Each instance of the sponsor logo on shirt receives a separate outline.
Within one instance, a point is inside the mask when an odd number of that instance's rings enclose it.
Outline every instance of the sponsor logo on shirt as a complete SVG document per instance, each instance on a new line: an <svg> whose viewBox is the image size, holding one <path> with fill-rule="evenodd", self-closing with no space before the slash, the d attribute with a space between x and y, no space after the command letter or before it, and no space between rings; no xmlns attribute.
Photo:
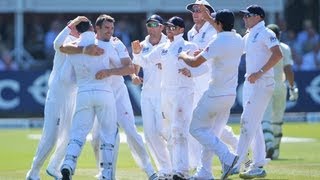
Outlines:
<svg viewBox="0 0 320 180"><path fill-rule="evenodd" d="M259 33L256 33L254 36L254 37L252 41L253 43L257 41L257 36L258 38Z"/></svg>
<svg viewBox="0 0 320 180"><path fill-rule="evenodd" d="M161 52L161 55L165 55L169 52L168 51L167 49L163 49Z"/></svg>
<svg viewBox="0 0 320 180"><path fill-rule="evenodd" d="M177 55L178 57L179 55L182 51L182 47L179 47Z"/></svg>
<svg viewBox="0 0 320 180"><path fill-rule="evenodd" d="M142 53L145 53L149 51L149 47L146 47L142 49Z"/></svg>
<svg viewBox="0 0 320 180"><path fill-rule="evenodd" d="M204 31L201 37L200 42L205 42L206 31L205 33Z"/></svg>
<svg viewBox="0 0 320 180"><path fill-rule="evenodd" d="M270 42L276 42L277 40L277 38L273 36L272 36L268 39L270 39Z"/></svg>

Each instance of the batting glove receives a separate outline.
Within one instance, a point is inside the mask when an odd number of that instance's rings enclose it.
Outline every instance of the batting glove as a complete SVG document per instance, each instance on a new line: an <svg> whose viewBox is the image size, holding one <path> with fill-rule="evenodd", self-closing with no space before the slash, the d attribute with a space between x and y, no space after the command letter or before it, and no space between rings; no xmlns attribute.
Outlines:
<svg viewBox="0 0 320 180"><path fill-rule="evenodd" d="M299 91L297 87L293 86L294 87L289 87L289 100L292 101L297 101L297 100L299 96Z"/></svg>

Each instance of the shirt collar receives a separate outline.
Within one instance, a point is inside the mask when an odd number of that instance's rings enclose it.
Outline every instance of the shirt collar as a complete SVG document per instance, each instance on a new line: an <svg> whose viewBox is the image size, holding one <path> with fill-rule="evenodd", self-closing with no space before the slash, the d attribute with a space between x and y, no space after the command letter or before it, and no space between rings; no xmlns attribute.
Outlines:
<svg viewBox="0 0 320 180"><path fill-rule="evenodd" d="M180 34L179 34L175 36L174 37L173 41L171 42L174 43L179 42L184 40L183 37L184 34L182 33Z"/></svg>
<svg viewBox="0 0 320 180"><path fill-rule="evenodd" d="M156 45L166 42L167 38L167 36L165 34L161 33L161 38L158 44ZM150 35L147 35L145 38L145 42L151 45L152 47L152 45L149 40L150 39Z"/></svg>
<svg viewBox="0 0 320 180"><path fill-rule="evenodd" d="M260 28L264 28L265 27L265 23L266 22L262 21L258 23L250 29L250 32L254 32L259 30Z"/></svg>

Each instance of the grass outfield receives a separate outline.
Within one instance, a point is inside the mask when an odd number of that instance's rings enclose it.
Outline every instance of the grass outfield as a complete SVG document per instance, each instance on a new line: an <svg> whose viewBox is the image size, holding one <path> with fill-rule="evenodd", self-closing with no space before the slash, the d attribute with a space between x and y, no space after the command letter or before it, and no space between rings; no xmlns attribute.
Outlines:
<svg viewBox="0 0 320 180"><path fill-rule="evenodd" d="M280 159L269 163L266 168L268 174L267 179L320 179L320 157L319 153L320 147L320 123L309 124L305 123L286 123L284 126L284 134L286 137L309 138L313 138L315 142L307 142L285 143L281 145ZM17 129L13 130L1 129L0 134L0 142L1 146L0 151L0 180L20 180L25 178L25 175L29 168L37 146L38 140L29 139L27 135L41 133L41 129ZM118 160L117 179L122 180L140 180L147 179L146 175L137 167L132 158L127 145L122 143L120 147L120 152ZM95 179L94 176L97 172L94 159L93 152L89 144L87 143L79 159L78 168L74 177L77 180L84 180ZM220 172L221 168L216 158L215 160L213 169L216 177L220 177ZM48 161L46 161L41 173L41 179L45 180L53 179L46 175L45 170ZM239 131L239 125L232 125L237 134ZM229 177L232 179L240 179L235 175Z"/></svg>

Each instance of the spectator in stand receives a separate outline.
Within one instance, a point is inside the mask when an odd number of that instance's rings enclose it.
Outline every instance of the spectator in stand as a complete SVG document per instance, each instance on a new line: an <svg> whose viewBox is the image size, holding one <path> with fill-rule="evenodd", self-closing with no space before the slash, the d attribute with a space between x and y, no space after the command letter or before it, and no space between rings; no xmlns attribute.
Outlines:
<svg viewBox="0 0 320 180"><path fill-rule="evenodd" d="M44 37L45 35L41 20L40 19L38 16L34 16L34 17L30 23L25 25L25 33L24 46L27 51L31 54L34 59L39 60L44 60L45 58Z"/></svg>
<svg viewBox="0 0 320 180"><path fill-rule="evenodd" d="M301 55L305 54L309 52L310 52L320 39L320 37L318 33L316 31L312 24L312 21L310 20L305 20L304 23L304 30L298 33L297 37L298 53L301 53Z"/></svg>
<svg viewBox="0 0 320 180"><path fill-rule="evenodd" d="M130 55L131 53L131 41L130 28L128 26L128 22L124 19L120 19L116 25L114 35L120 39L124 44L127 48L129 52Z"/></svg>
<svg viewBox="0 0 320 180"><path fill-rule="evenodd" d="M14 61L10 52L7 48L1 45L0 46L0 71L17 71L19 68L18 64Z"/></svg>
<svg viewBox="0 0 320 180"><path fill-rule="evenodd" d="M300 70L309 71L316 70L320 70L320 42L319 40L315 46L314 46L312 51L304 55L302 59L302 63L301 66L296 66L295 68Z"/></svg>

